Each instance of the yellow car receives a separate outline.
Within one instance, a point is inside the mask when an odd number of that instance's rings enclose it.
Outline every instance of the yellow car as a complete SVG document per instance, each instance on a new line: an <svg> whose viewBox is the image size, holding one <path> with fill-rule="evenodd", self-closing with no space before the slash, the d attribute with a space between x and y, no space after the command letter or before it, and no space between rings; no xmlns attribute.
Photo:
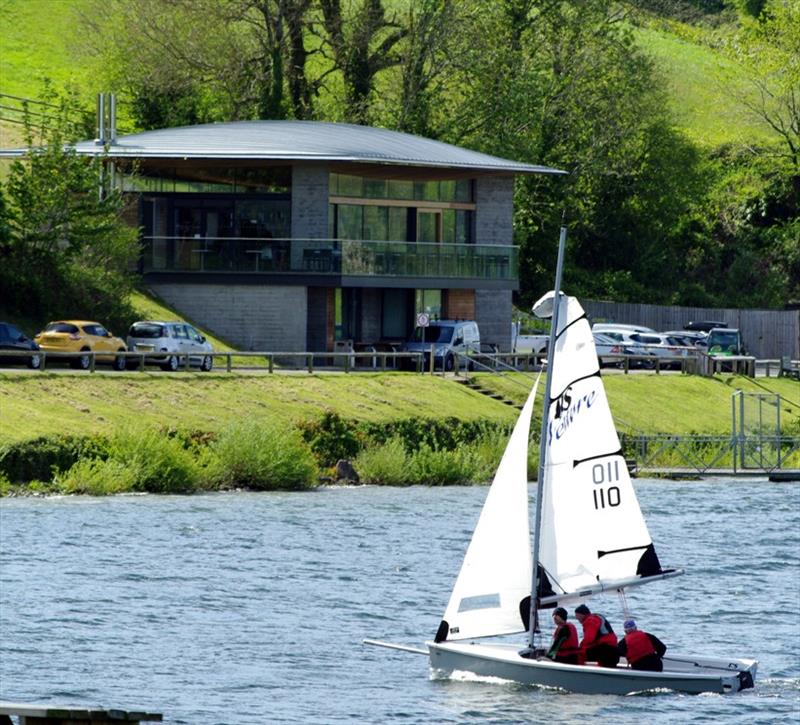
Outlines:
<svg viewBox="0 0 800 725"><path fill-rule="evenodd" d="M115 370L124 370L126 365L125 356L116 354L126 352L127 348L123 340L113 335L97 322L87 321L71 320L50 322L34 339L41 349L47 353L60 352L96 352L96 362L110 362ZM69 358L73 367L85 370L91 366L91 356L87 354Z"/></svg>

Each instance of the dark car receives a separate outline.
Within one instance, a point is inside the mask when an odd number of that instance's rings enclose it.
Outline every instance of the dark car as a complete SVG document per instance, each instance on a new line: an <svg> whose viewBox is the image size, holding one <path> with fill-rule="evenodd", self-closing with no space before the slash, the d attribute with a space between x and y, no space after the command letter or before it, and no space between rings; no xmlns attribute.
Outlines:
<svg viewBox="0 0 800 725"><path fill-rule="evenodd" d="M38 369L41 364L41 356L37 354L28 356L14 355L4 355L3 351L14 351L19 352L36 351L40 350L37 344L26 336L15 326L9 323L0 322L0 361L4 364L26 364L33 369Z"/></svg>
<svg viewBox="0 0 800 725"><path fill-rule="evenodd" d="M715 328L727 328L727 323L719 321L710 321L707 320L703 321L691 321L684 326L684 330L691 331L705 332L706 333Z"/></svg>

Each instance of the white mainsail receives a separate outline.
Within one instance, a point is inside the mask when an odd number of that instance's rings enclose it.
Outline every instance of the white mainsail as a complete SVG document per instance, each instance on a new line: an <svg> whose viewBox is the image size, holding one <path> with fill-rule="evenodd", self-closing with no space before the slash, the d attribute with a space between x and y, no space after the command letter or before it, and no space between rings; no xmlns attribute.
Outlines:
<svg viewBox="0 0 800 725"><path fill-rule="evenodd" d="M527 455L530 424L539 381L538 377L520 414L492 483L453 590L436 641L463 639L521 632L526 629L519 606L528 606L532 579L528 494Z"/></svg>
<svg viewBox="0 0 800 725"><path fill-rule="evenodd" d="M575 298L561 295L559 302L558 328L553 359L547 367L552 372L551 399L548 412L548 437L543 492L539 560L546 576L540 587L540 602L566 599L568 594L576 598L601 590L631 584L644 577L667 575L661 569L629 476L600 375L597 356L589 323L581 306ZM544 317L552 306L551 291L534 306Z"/></svg>

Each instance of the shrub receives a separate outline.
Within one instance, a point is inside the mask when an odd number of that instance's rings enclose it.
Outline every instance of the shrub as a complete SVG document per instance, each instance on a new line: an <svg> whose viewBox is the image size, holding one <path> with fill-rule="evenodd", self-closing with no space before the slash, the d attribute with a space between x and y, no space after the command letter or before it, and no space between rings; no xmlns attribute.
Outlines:
<svg viewBox="0 0 800 725"><path fill-rule="evenodd" d="M191 453L184 448L180 440L165 435L160 431L152 429L132 431L120 431L109 442L109 459L126 467L133 478L133 490L155 493L177 493L190 492L196 488L200 479L200 469Z"/></svg>
<svg viewBox="0 0 800 725"><path fill-rule="evenodd" d="M410 462L411 476L416 483L432 485L450 485L467 483L473 480L475 467L469 449L461 446L455 450L445 450L433 448L424 443L417 451L412 454Z"/></svg>
<svg viewBox="0 0 800 725"><path fill-rule="evenodd" d="M354 465L362 482L373 484L400 485L407 485L414 482L409 478L410 471L408 457L403 442L396 436L383 443L376 444L363 449L356 458Z"/></svg>
<svg viewBox="0 0 800 725"><path fill-rule="evenodd" d="M8 444L0 448L0 472L13 482L25 483L34 480L42 480L49 481L56 470L68 470L81 458L104 458L107 454L107 440L98 436L45 436L31 440Z"/></svg>
<svg viewBox="0 0 800 725"><path fill-rule="evenodd" d="M344 420L336 412L326 411L319 420L301 421L297 426L303 438L313 452L319 466L324 467L333 467L339 459L350 459L356 456L361 447L361 443L355 425Z"/></svg>
<svg viewBox="0 0 800 725"><path fill-rule="evenodd" d="M54 482L62 493L72 494L105 495L135 490L137 484L135 471L119 460L81 459L65 473L56 475Z"/></svg>
<svg viewBox="0 0 800 725"><path fill-rule="evenodd" d="M232 425L222 431L217 440L210 444L209 476L217 484L224 487L242 486L257 489L293 489L313 486L316 482L318 470L311 450L297 430L284 427L274 423L257 423L249 421Z"/></svg>
<svg viewBox="0 0 800 725"><path fill-rule="evenodd" d="M490 482L496 472L509 439L508 435L505 431L495 430L484 433L471 447L473 467L473 480L480 482Z"/></svg>

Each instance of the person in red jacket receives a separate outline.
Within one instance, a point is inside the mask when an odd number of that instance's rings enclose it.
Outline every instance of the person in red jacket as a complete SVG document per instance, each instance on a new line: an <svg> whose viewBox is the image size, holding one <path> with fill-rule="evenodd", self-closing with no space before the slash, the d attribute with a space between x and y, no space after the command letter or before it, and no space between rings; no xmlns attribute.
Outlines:
<svg viewBox="0 0 800 725"><path fill-rule="evenodd" d="M568 615L566 610L562 607L557 607L552 614L556 626L551 646L546 656L554 661L569 664L582 664L580 648L576 628L574 624L567 622Z"/></svg>
<svg viewBox="0 0 800 725"><path fill-rule="evenodd" d="M617 639L609 622L603 615L592 613L586 605L581 604L575 610L575 616L582 625L583 629L583 636L580 645L584 660L588 662L597 662L600 666L612 668L617 666L620 657L617 644Z"/></svg>
<svg viewBox="0 0 800 725"><path fill-rule="evenodd" d="M638 630L636 622L631 619L624 622L625 636L618 642L618 651L621 656L625 656L631 669L662 672L663 668L662 659L666 651L666 646L654 635Z"/></svg>

